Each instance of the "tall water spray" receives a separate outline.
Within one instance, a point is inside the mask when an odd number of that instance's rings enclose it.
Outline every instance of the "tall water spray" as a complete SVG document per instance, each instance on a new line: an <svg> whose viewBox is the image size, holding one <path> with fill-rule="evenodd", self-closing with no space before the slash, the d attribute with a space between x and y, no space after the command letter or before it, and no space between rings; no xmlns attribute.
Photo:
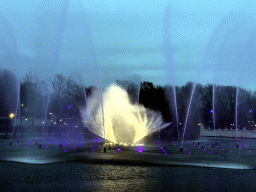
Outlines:
<svg viewBox="0 0 256 192"><path fill-rule="evenodd" d="M102 124L103 138L106 138L105 125L105 115L103 97L103 92L102 77L98 63L94 45L92 36L91 32L88 18L85 11L86 11L86 9L79 1L80 5L79 5L81 9L82 7L81 13L82 11L83 22L85 28L84 29L84 36L87 37L87 41L86 48L88 60L87 63L89 63L89 65L93 65L92 68L96 67L96 70L92 70L92 72L94 76L95 82L98 88L100 96L101 106L102 121L101 122Z"/></svg>
<svg viewBox="0 0 256 192"><path fill-rule="evenodd" d="M16 108L14 120L13 129L12 139L14 138L14 134L16 125L17 117L21 116L17 114L19 113L20 115L20 81L21 80L17 79L17 99Z"/></svg>
<svg viewBox="0 0 256 192"><path fill-rule="evenodd" d="M50 98L52 89L50 88L53 80L55 76L58 72L61 46L64 32L67 20L67 15L69 7L69 0L59 1L49 1L47 0L42 2L41 6L42 12L39 18L37 29L37 35L35 41L35 45L37 53L36 54L36 60L35 62L39 64L42 63L42 67L46 64L41 62L46 62L50 65L51 71L46 71L51 74L50 79L47 83L46 93L45 94L46 98L45 109L45 124L47 121L47 115ZM58 7L58 10L52 11L53 7ZM42 131L42 136L44 132L45 125L44 123ZM52 34L50 36L46 34Z"/></svg>
<svg viewBox="0 0 256 192"><path fill-rule="evenodd" d="M190 111L190 109L192 101L193 98L196 85L196 83L194 83L192 89L192 91L188 107L185 121L183 133L182 142L181 147L182 149L185 134L188 120L189 115Z"/></svg>
<svg viewBox="0 0 256 192"><path fill-rule="evenodd" d="M168 72L169 72L172 79L170 77L170 81L174 82L175 80L175 72L174 74L175 69L173 57L174 51L174 49L171 42L171 38L170 29L171 31L170 24L170 19L171 21L170 14L170 9L169 11L170 5L168 4L165 9L164 15L165 13L164 22L164 39L165 45L164 43L165 52L167 60L167 64L169 68ZM176 92L175 83L173 83L173 94L175 110L176 119L176 123L178 135L178 140L179 138L179 125L178 127L179 122L177 104L177 97Z"/></svg>
<svg viewBox="0 0 256 192"><path fill-rule="evenodd" d="M235 119L236 123L235 121L236 127L236 140L237 138L238 124L238 100L239 92L239 88L237 85L236 90L236 97L235 112Z"/></svg>
<svg viewBox="0 0 256 192"><path fill-rule="evenodd" d="M215 141L216 139L216 134L215 129L216 125L215 118L215 92L216 84L213 84L212 102L213 104L212 103L213 109L213 121L214 129Z"/></svg>

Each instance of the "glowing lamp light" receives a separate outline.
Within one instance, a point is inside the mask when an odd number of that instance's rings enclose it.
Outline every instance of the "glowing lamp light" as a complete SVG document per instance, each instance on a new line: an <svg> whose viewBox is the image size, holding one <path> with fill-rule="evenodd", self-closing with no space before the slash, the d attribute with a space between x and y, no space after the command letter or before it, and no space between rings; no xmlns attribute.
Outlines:
<svg viewBox="0 0 256 192"><path fill-rule="evenodd" d="M11 119L15 117L15 114L14 113L10 113L9 116Z"/></svg>
<svg viewBox="0 0 256 192"><path fill-rule="evenodd" d="M210 110L210 113L213 113L213 110Z"/></svg>
<svg viewBox="0 0 256 192"><path fill-rule="evenodd" d="M72 106L68 106L68 109L72 108L70 107Z"/></svg>
<svg viewBox="0 0 256 192"><path fill-rule="evenodd" d="M138 152L141 152L139 153L143 152L143 147L139 147L138 150Z"/></svg>
<svg viewBox="0 0 256 192"><path fill-rule="evenodd" d="M253 110L249 110L250 114L252 111Z"/></svg>

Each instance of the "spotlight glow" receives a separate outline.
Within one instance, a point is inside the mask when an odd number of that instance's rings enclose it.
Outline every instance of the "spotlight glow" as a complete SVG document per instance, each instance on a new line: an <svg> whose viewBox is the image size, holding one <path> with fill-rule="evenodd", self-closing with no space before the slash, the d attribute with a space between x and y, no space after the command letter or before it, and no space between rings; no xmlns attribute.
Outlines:
<svg viewBox="0 0 256 192"><path fill-rule="evenodd" d="M113 143L130 143L132 144L138 142L146 136L154 132L166 127L172 123L163 123L161 114L152 110L147 109L143 106L138 104L131 104L128 94L124 89L116 85L112 85L104 91L101 100L101 94L99 90L94 91L92 95L88 98L87 107L80 112L82 116L84 125L89 128L89 130Z"/></svg>

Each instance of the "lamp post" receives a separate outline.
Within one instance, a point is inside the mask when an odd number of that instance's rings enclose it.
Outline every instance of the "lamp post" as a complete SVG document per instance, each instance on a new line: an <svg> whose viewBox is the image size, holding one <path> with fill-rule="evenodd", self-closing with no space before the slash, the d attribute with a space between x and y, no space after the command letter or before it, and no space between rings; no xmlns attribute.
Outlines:
<svg viewBox="0 0 256 192"><path fill-rule="evenodd" d="M15 114L14 113L10 113L9 116L10 119L12 120L15 116ZM13 129L12 140L14 137L14 133L15 125L12 126L14 126Z"/></svg>

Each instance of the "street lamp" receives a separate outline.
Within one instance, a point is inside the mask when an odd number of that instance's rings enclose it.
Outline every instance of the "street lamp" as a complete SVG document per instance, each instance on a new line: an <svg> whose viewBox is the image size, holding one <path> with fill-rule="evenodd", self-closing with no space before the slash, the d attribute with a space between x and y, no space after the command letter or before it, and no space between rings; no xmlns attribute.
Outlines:
<svg viewBox="0 0 256 192"><path fill-rule="evenodd" d="M15 114L14 113L10 113L9 116L11 119L15 117Z"/></svg>

